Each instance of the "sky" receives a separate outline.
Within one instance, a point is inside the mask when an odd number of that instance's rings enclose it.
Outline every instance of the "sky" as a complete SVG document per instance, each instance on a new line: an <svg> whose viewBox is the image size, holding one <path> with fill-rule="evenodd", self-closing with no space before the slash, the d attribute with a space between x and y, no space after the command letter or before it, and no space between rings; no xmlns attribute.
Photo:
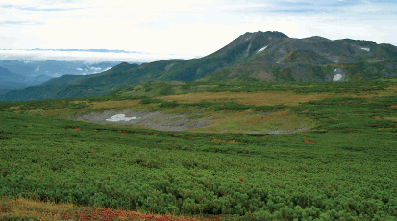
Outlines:
<svg viewBox="0 0 397 221"><path fill-rule="evenodd" d="M0 0L0 50L0 59L12 59L19 58L40 60L54 58L69 60L79 58L102 60L147 61L176 58L187 59L209 55L247 32L268 31L279 31L291 38L304 38L312 36L320 36L333 40L348 38L358 40L364 40L397 45L397 0L370 0L366 1L354 0L210 0L96 0ZM88 49L108 49L101 51L92 51ZM81 49L79 50L60 50L58 49ZM45 50L31 50L36 48Z"/></svg>

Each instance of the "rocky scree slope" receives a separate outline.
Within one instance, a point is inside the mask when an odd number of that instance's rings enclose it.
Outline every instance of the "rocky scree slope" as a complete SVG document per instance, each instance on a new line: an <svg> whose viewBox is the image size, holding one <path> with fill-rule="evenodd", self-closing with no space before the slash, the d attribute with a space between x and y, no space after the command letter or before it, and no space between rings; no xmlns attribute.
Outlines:
<svg viewBox="0 0 397 221"><path fill-rule="evenodd" d="M397 47L390 44L378 44L374 42L353 40L348 39L332 41L328 39L316 36L304 39L281 38L275 39L269 39L268 43L262 44L261 48L251 46L256 42L263 41L266 36L259 33L255 33L242 36L248 44L247 51L250 51L246 59L236 64L214 72L205 78L205 80L223 80L227 79L252 80L279 81L330 81L335 80L334 75L342 75L336 80L359 80L393 76L397 76ZM255 53L250 52L257 49Z"/></svg>

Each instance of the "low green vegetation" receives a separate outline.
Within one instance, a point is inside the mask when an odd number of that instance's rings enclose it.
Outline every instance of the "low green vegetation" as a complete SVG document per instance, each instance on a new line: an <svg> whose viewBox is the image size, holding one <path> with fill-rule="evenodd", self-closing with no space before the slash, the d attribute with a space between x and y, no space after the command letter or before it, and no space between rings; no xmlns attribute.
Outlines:
<svg viewBox="0 0 397 221"><path fill-rule="evenodd" d="M208 83L165 84L153 82L120 90L107 97L45 100L25 102L0 102L0 196L11 198L20 197L42 201L49 200L56 203L66 202L81 206L102 207L143 211L149 213L169 214L190 216L215 215L233 220L394 220L397 215L397 82L395 77L381 80L355 82L279 83L236 83L232 84ZM116 108L133 108L180 112L203 110L203 115L221 111L225 118L230 119L247 110L253 113L278 111L310 120L312 124L309 130L293 134L273 134L211 133L199 131L168 132L137 128L132 126L104 125L65 119L72 114ZM215 101L204 101L185 103L177 99L169 101L161 93L166 89L176 96L202 92L242 94L248 97L256 91L277 92L314 98L294 105L269 105L246 104L214 96ZM0 206L0 218L8 216L7 209ZM314 97L322 93L325 98Z"/></svg>

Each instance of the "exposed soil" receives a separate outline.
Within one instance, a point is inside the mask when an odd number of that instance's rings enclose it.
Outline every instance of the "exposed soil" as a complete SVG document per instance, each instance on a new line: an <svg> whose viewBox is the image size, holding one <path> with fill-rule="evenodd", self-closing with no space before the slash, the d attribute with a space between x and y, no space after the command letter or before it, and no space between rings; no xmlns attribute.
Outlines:
<svg viewBox="0 0 397 221"><path fill-rule="evenodd" d="M182 131L191 129L207 127L213 124L206 117L197 119L188 119L185 114L165 114L159 111L155 112L144 111L140 111L129 109L125 109L123 110L113 110L105 111L101 113L95 112L87 114L82 114L70 117L70 119L79 120L85 120L96 123L109 124L136 125L144 126L150 128L162 131ZM111 118L112 116L117 114L125 114L126 117L136 117L139 119L133 119L129 121L122 121L112 122L105 120Z"/></svg>
<svg viewBox="0 0 397 221"><path fill-rule="evenodd" d="M211 117L207 117L195 119L189 119L187 114L165 114L159 111L155 112L133 110L131 109L125 109L123 110L113 110L105 111L100 113L94 112L87 114L83 114L72 116L68 119L79 120L84 120L89 121L94 123L109 124L134 125L144 126L153 129L161 131L183 131L192 129L208 127L214 124L209 121ZM247 131L243 133L250 134L291 134L303 131L309 129L310 125L300 129L290 130L276 130L274 131L265 129L258 131ZM106 120L117 114L125 114L125 118L131 117L135 117L138 119L132 119L128 121L123 120L114 122ZM204 111L200 110L194 113L189 113L189 115L194 115L202 113ZM261 112L256 115L269 114L273 112Z"/></svg>

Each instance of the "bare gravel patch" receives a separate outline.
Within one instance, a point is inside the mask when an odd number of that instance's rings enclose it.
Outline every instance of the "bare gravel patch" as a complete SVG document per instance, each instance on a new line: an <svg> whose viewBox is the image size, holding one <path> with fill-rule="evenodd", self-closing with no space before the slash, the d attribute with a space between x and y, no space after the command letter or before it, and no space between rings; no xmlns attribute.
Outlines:
<svg viewBox="0 0 397 221"><path fill-rule="evenodd" d="M161 131L182 131L212 126L214 124L210 122L211 117L205 117L194 119L189 119L188 116L201 114L204 110L199 110L193 113L190 112L186 114L167 114L160 112L162 111L150 112L149 110L143 111L128 109L124 109L122 110L110 110L102 112L93 112L91 113L72 116L68 119L77 120L82 120L89 121L94 123L107 124L134 125L142 126ZM309 129L310 125L300 129L292 130L269 130L263 129L259 131L248 131L242 132L248 134L291 134L303 131ZM119 115L124 114L126 119L132 118L127 121L123 120L119 121L109 121L106 119L110 119L115 115ZM273 112L261 112L254 115L260 115L272 113ZM221 117L222 115L217 116Z"/></svg>
<svg viewBox="0 0 397 221"><path fill-rule="evenodd" d="M143 126L154 129L162 131L182 131L191 129L207 127L213 125L206 117L198 119L188 119L185 114L165 114L159 111L154 112L133 110L131 109L125 109L123 110L112 110L101 112L102 113L95 112L87 114L83 114L72 116L68 119L79 120L84 120L96 123L107 124L135 125ZM137 119L132 119L128 121L119 121L113 122L105 120L108 119L117 114L125 114L125 117L137 117Z"/></svg>

